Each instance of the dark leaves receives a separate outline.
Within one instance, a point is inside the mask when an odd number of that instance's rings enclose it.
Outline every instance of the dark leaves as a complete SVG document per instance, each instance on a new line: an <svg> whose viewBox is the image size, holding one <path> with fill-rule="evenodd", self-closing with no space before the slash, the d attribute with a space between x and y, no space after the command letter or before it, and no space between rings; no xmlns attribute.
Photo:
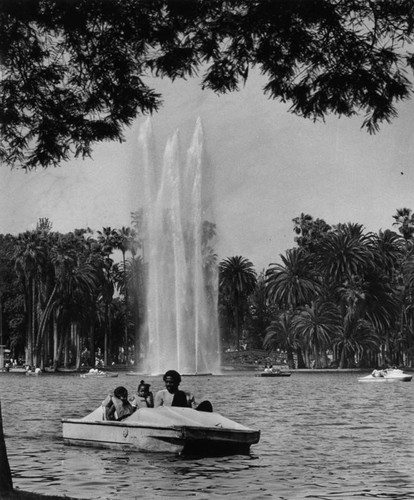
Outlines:
<svg viewBox="0 0 414 500"><path fill-rule="evenodd" d="M263 89L269 97L291 103L291 112L315 120L322 119L330 113L347 116L358 114L365 116L362 126L372 133L396 116L396 103L410 96L414 59L409 49L413 34L413 4L408 0L370 2L366 0L351 2L328 0L194 0L190 2L174 0L28 0L3 0L0 9L0 70L0 128L1 142L0 159L5 163L27 169L58 164L74 155L89 155L95 142L103 140L122 140L122 130L138 115L158 111L162 97L142 82L144 78L154 75L173 79L191 77L203 70L202 86L218 93L237 91L247 78L250 67L257 66L269 80Z"/></svg>

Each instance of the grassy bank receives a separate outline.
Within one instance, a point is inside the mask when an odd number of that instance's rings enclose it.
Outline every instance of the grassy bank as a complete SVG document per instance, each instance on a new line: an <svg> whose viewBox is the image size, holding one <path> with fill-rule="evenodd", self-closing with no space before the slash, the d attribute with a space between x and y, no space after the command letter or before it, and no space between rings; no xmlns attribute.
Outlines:
<svg viewBox="0 0 414 500"><path fill-rule="evenodd" d="M231 351L222 353L222 357L221 361L224 369L229 368L235 369L239 371L248 370L262 370L265 365L283 365L283 360L275 353L271 353L267 351L258 349L250 349L252 350Z"/></svg>

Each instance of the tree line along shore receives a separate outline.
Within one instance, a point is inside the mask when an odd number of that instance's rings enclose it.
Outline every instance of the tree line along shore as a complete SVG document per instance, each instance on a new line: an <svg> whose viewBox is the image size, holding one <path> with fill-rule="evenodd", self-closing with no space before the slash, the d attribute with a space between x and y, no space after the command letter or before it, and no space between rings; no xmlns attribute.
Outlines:
<svg viewBox="0 0 414 500"><path fill-rule="evenodd" d="M241 256L233 256L218 262L213 245L215 234L215 224L205 225L205 271L209 276L208 286L211 299L217 301L222 364L232 361L242 364L264 364L266 359L279 358L291 368L365 368L389 365L413 367L414 351L413 321L414 253L414 219L410 209L399 209L394 217L395 229L368 234L360 224L339 224L332 226L305 213L293 220L295 246L279 256L280 261L257 273L252 262ZM147 264L142 249L140 213L133 215L131 227L104 228L100 232L81 228L65 234L53 231L50 219L39 219L36 229L16 235L0 235L0 253L2 341L12 362L52 369L85 369L99 364L106 367L121 366L135 370L139 369L139 360L145 356L145 313Z"/></svg>

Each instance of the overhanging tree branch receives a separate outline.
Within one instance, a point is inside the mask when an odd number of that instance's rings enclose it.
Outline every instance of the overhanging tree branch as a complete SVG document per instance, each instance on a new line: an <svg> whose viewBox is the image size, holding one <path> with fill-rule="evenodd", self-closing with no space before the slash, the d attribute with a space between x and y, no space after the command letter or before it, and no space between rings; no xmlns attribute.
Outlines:
<svg viewBox="0 0 414 500"><path fill-rule="evenodd" d="M414 4L409 0L279 0L1 0L0 5L0 160L5 164L26 169L58 165L72 157L89 157L95 142L122 140L124 131L138 115L156 112L162 104L162 96L149 86L145 77L158 76L172 79L192 77L200 72L202 76L202 87L221 93L238 90L248 77L249 68L257 66L268 81L263 90L272 98L291 103L291 112L317 121L330 114L349 116L360 113L365 117L361 125L373 133L396 116L396 103L411 96L413 59L409 49L413 41Z"/></svg>

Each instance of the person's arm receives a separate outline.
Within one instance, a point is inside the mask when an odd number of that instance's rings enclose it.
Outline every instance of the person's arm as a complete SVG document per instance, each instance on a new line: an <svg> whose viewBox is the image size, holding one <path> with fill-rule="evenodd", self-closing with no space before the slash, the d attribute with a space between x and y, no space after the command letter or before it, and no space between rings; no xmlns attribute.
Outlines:
<svg viewBox="0 0 414 500"><path fill-rule="evenodd" d="M102 403L103 415L103 419L106 420L114 420L115 418L115 406L113 402L112 397L111 395L108 395L104 401Z"/></svg>
<svg viewBox="0 0 414 500"><path fill-rule="evenodd" d="M156 394L154 403L154 407L156 408L162 406L163 406L163 395L162 391L158 391Z"/></svg>
<svg viewBox="0 0 414 500"><path fill-rule="evenodd" d="M188 392L186 392L188 406L193 409L197 407L197 405L195 401L194 395L192 393Z"/></svg>
<svg viewBox="0 0 414 500"><path fill-rule="evenodd" d="M112 406L108 407L110 408L106 407L106 419L109 420L116 420L116 411L115 406L116 405L112 404Z"/></svg>
<svg viewBox="0 0 414 500"><path fill-rule="evenodd" d="M106 407L111 405L112 403L112 399L111 394L108 394L106 398L102 401L101 405Z"/></svg>

